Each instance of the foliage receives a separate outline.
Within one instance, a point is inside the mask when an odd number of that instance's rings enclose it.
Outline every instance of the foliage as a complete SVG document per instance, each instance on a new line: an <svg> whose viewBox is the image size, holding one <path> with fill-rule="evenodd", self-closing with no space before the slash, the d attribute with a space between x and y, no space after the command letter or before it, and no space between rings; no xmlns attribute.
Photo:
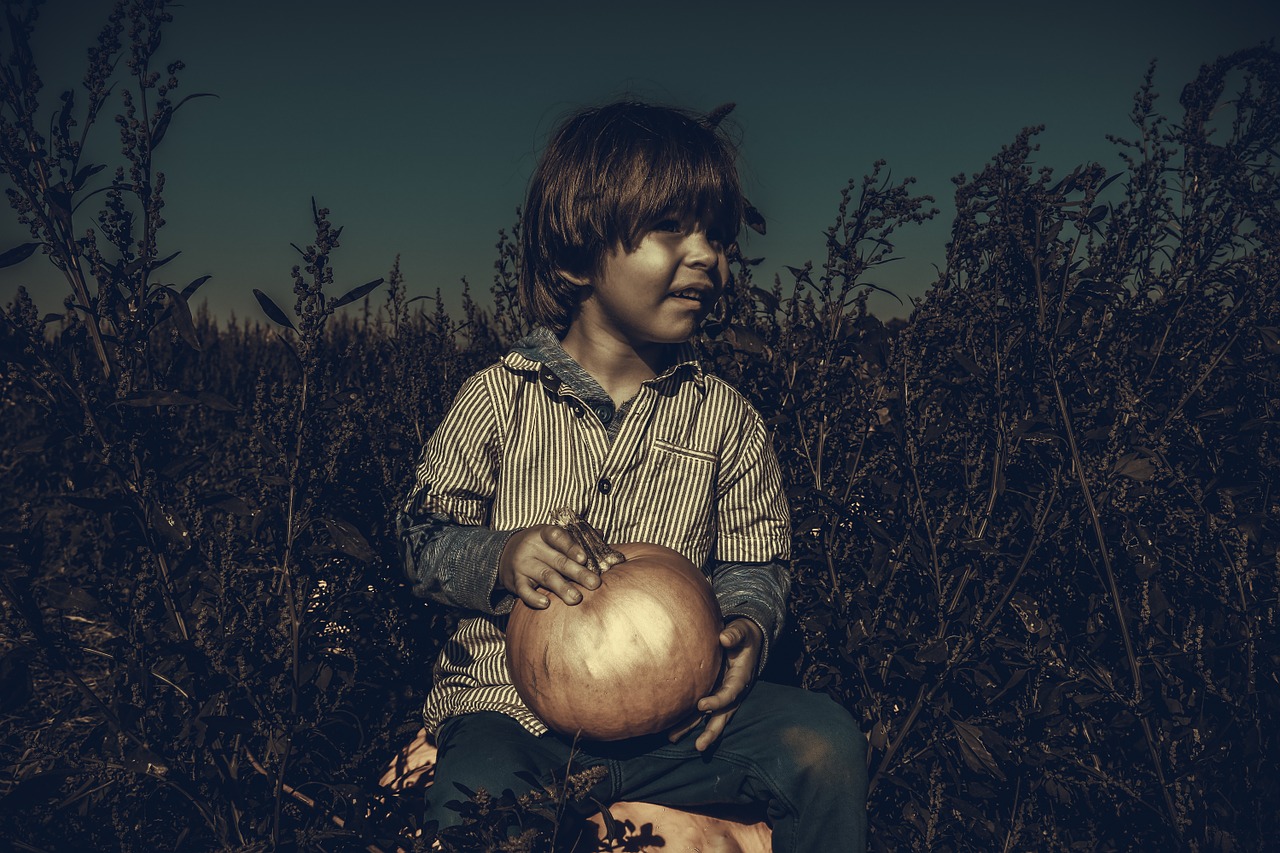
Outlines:
<svg viewBox="0 0 1280 853"><path fill-rule="evenodd" d="M879 849L1260 848L1276 791L1277 641L1276 385L1280 330L1276 149L1280 126L1280 56L1265 46L1217 60L1183 91L1177 124L1156 111L1150 76L1135 100L1133 139L1116 139L1124 171L1086 165L1059 178L1031 167L1035 131L1023 132L975 176L959 178L946 268L906 324L885 324L867 312L866 297L899 229L934 214L880 165L844 190L820 268L807 264L765 289L751 279L761 259L737 258L735 283L701 345L706 360L745 389L773 427L796 518L791 632L775 648L770 674L830 693L861 718L872 742L872 838ZM298 252L292 314L259 293L268 324L214 320L187 305L205 277L181 287L163 280L163 177L153 157L177 109L179 62L154 71L167 2L120 0L90 57L83 104L67 93L43 136L35 68L27 43L37 6L8 2L0 77L0 147L12 206L32 240L0 255L11 266L42 252L68 279L66 313L43 317L25 292L0 315L4 493L0 500L0 829L29 848L152 849L429 849L411 798L386 798L371 781L412 730L432 660L455 617L412 600L400 576L388 510L406 490L416 454L461 382L526 328L513 302L518 237L499 236L492 313L467 300L462 321L411 303L399 270L334 296L340 231L313 202L314 241ZM476 792L470 821L442 844L545 850L581 780L519 799ZM83 162L89 132L115 92L120 102L121 165ZM102 207L85 227L89 199Z"/></svg>
<svg viewBox="0 0 1280 853"><path fill-rule="evenodd" d="M726 327L760 354L749 358L722 342L709 347L723 372L737 378L775 425L796 513L796 582L791 612L802 636L795 662L806 686L826 690L861 715L873 748L871 808L876 846L885 849L1158 849L1255 849L1263 844L1267 806L1277 798L1276 686L1277 460L1278 178L1275 161L1280 101L1280 56L1262 47L1208 64L1182 94L1183 121L1175 126L1155 112L1150 74L1134 102L1135 139L1117 140L1126 169L1109 177L1095 164L1059 178L1030 166L1035 129L1024 131L976 176L956 179L957 213L945 271L896 335L866 312L862 278L886 260L892 228L918 217L922 203L875 173L844 194L821 276L796 268L788 297L750 285L750 261L739 267L740 300ZM1228 81L1239 86L1235 101L1222 99Z"/></svg>

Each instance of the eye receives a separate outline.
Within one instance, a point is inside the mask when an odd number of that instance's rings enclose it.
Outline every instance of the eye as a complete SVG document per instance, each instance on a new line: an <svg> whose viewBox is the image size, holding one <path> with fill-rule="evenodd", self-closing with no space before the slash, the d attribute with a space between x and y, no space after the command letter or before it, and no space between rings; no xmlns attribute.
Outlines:
<svg viewBox="0 0 1280 853"><path fill-rule="evenodd" d="M684 230L681 222L673 218L669 218L658 221L654 226L652 230L657 232L678 233Z"/></svg>

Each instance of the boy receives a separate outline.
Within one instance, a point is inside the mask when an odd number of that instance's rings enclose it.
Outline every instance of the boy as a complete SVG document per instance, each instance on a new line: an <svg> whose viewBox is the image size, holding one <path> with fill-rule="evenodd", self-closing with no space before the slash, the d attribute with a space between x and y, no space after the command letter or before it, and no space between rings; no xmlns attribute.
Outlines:
<svg viewBox="0 0 1280 853"><path fill-rule="evenodd" d="M722 292L729 274L726 250L737 238L743 208L732 147L710 123L678 110L623 101L572 115L552 136L530 183L523 224L520 302L540 326L500 362L468 379L422 454L415 484L397 520L408 572L419 595L472 611L440 653L423 717L439 748L434 785L428 790L427 819L455 825L457 788L526 791L529 773L545 782L566 767L572 750L576 769L604 765L609 773L594 796L604 801L628 799L678 806L760 803L767 808L777 852L865 849L865 739L847 712L827 697L755 680L783 619L788 586L789 518L777 461L761 417L732 387L702 371L688 343ZM703 717L667 734L608 744L578 743L550 732L516 695L505 662L504 621L516 599L543 609L553 594L572 606L600 582L584 565L587 557L564 529L545 522L558 507L571 507L612 542L651 541L677 549L707 572L727 623L720 638L728 662L715 691L697 703Z"/></svg>

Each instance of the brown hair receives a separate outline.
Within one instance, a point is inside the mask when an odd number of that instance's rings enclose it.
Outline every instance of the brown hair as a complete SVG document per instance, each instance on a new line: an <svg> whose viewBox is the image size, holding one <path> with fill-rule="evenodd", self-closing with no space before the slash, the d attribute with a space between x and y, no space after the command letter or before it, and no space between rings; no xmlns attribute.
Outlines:
<svg viewBox="0 0 1280 853"><path fill-rule="evenodd" d="M728 245L736 241L744 207L735 162L736 148L719 128L716 118L707 119L679 109L631 101L622 101L580 111L566 118L554 132L531 179L523 213L519 291L522 306L536 324L546 325L561 336L568 330L580 298L581 288L561 275L561 271L582 277L596 273L606 252L618 245L632 252L646 230L660 219L692 213L714 237Z"/></svg>

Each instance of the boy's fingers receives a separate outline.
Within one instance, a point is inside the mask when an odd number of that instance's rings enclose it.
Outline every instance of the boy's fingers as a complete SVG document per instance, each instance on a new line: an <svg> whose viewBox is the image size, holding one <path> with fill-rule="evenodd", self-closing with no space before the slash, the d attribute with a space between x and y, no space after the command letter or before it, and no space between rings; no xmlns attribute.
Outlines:
<svg viewBox="0 0 1280 853"><path fill-rule="evenodd" d="M670 742L675 743L703 723L707 718L705 714L699 714L695 712L685 719L685 721L676 725L673 729L669 730L668 737Z"/></svg>
<svg viewBox="0 0 1280 853"><path fill-rule="evenodd" d="M697 738L695 742L695 748L700 752L704 751L712 745L720 736L736 709L730 709L722 713L713 715L709 718L705 729Z"/></svg>
<svg viewBox="0 0 1280 853"><path fill-rule="evenodd" d="M538 558L560 576L590 589L596 589L600 584L599 576L586 567L582 561L577 559L580 555L585 561L585 555L578 546L574 545L567 551L563 551L549 544L545 549L539 552ZM573 587L566 585L565 590Z"/></svg>
<svg viewBox="0 0 1280 853"><path fill-rule="evenodd" d="M573 561L569 557L561 555L554 564L564 576L588 589L596 589L601 583L600 576L585 566Z"/></svg>
<svg viewBox="0 0 1280 853"><path fill-rule="evenodd" d="M582 601L582 593L567 575L563 555L550 557L550 562L542 562L540 568L535 569L531 578L532 582L547 592L555 595L569 605L575 605ZM582 572L588 572L584 567L580 567Z"/></svg>
<svg viewBox="0 0 1280 853"><path fill-rule="evenodd" d="M538 590L529 579L522 575L518 575L515 584L514 594L529 607L536 609L546 609L550 604L549 599Z"/></svg>
<svg viewBox="0 0 1280 853"><path fill-rule="evenodd" d="M734 618L721 633L720 638L721 645L727 648L733 648L742 645L760 633L758 626L750 620L745 618Z"/></svg>
<svg viewBox="0 0 1280 853"><path fill-rule="evenodd" d="M572 557L579 562L585 563L586 556L581 546L577 544L567 530L556 525L547 525L542 528L542 541L555 551Z"/></svg>
<svg viewBox="0 0 1280 853"><path fill-rule="evenodd" d="M697 708L703 712L715 712L727 707L736 702L745 685L745 680L726 675L720 687L712 694L698 701Z"/></svg>
<svg viewBox="0 0 1280 853"><path fill-rule="evenodd" d="M597 562L601 572L606 571L613 566L625 561L625 556L616 550L606 545L603 554L588 554L581 541L566 529L557 525L548 525L543 529L542 536L543 542L559 553L564 555L576 564L587 566L592 562Z"/></svg>

